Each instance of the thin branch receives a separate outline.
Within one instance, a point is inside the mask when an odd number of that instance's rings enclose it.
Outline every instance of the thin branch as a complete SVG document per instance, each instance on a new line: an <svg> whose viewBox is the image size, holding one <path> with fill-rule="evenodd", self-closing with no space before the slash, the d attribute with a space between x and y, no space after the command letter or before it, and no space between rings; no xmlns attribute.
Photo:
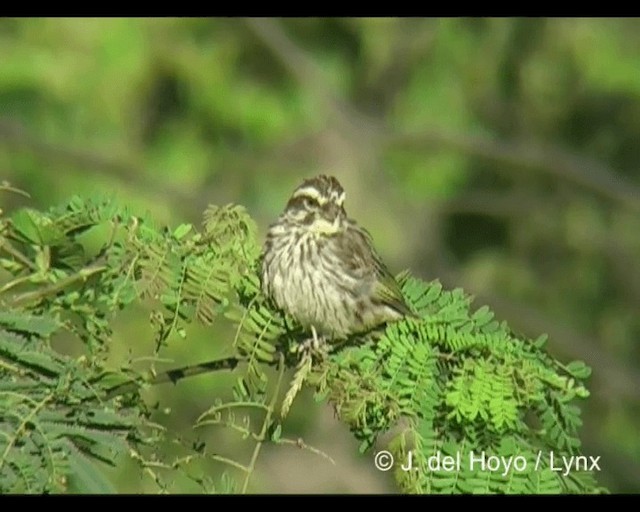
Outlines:
<svg viewBox="0 0 640 512"><path fill-rule="evenodd" d="M0 249L12 256L26 267L27 267L36 273L39 270L36 264L31 261L19 251L13 247L9 240L4 238L0 238Z"/></svg>
<svg viewBox="0 0 640 512"><path fill-rule="evenodd" d="M243 409L261 409L268 412L268 406L262 403L257 403L242 401L237 401L235 402L227 402L213 407L201 414L196 420L196 426L198 426L207 416L211 415L222 414L222 411L228 411L231 409Z"/></svg>
<svg viewBox="0 0 640 512"><path fill-rule="evenodd" d="M234 370L240 361L241 360L235 357L230 357L199 364L192 365L177 369L170 370L162 373L155 376L152 382L155 385L170 382L175 384L182 379L195 376L206 373L222 370Z"/></svg>
<svg viewBox="0 0 640 512"><path fill-rule="evenodd" d="M232 459L222 456L218 454L214 454L209 456L210 459L226 464L239 470L245 473L249 470L247 467L237 462Z"/></svg>
<svg viewBox="0 0 640 512"><path fill-rule="evenodd" d="M45 287L29 292L24 293L14 298L11 302L13 306L17 306L34 301L37 301L51 295L55 294L74 283L80 281L85 281L90 277L107 269L108 267L101 265L100 265L83 268L74 274L64 278L57 282Z"/></svg>
<svg viewBox="0 0 640 512"><path fill-rule="evenodd" d="M241 360L235 357L225 358L187 366L166 371L155 375L143 382L150 385L158 385L170 382L175 384L182 379L220 370L234 370ZM127 393L136 391L144 383L136 381L131 381L116 386L107 391L107 400Z"/></svg>
<svg viewBox="0 0 640 512"><path fill-rule="evenodd" d="M0 184L0 191L7 191L15 193L19 195L21 195L29 199L31 199L31 195L27 192L12 186L9 182L3 180Z"/></svg>
<svg viewBox="0 0 640 512"><path fill-rule="evenodd" d="M329 455L323 451L305 443L303 439L299 438L295 440L286 438L283 438L276 441L276 444L286 444L296 446L297 448L310 451L310 452L320 456L328 461L335 466L336 464L335 460Z"/></svg>
<svg viewBox="0 0 640 512"><path fill-rule="evenodd" d="M285 359L283 354L280 354L278 361L279 370L277 382L270 402L268 411L266 412L262 427L259 435L260 441L257 442L254 448L242 488L242 494L245 494L248 488L250 478L255 468L258 456L264 443L267 438L267 432L271 425L273 416L275 411L275 406L278 399L279 393L283 380L285 369Z"/></svg>

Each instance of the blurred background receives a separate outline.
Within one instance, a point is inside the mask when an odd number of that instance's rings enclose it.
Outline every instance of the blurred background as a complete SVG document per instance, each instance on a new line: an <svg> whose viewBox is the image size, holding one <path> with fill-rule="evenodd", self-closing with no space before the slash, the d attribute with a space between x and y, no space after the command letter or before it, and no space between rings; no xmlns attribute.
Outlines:
<svg viewBox="0 0 640 512"><path fill-rule="evenodd" d="M476 297L475 307L487 304L516 331L534 337L548 332L550 353L565 362L579 358L592 366L591 397L583 403L583 453L601 457L600 483L619 493L640 491L640 19L9 19L0 19L0 178L31 193L31 200L12 194L1 195L5 212L25 205L45 209L74 195L107 194L173 228L183 222L198 223L207 204L245 204L263 234L284 206L291 191L304 178L320 173L335 174L347 190L347 212L370 230L380 252L394 273L406 268L425 280L440 279L448 288L461 287ZM358 456L357 445L326 404L315 403L308 391L297 398L283 432L329 454L337 464L294 446L268 447L259 459L249 490L256 492L393 492L392 475L375 472L370 455ZM228 396L233 375L207 375L147 392L150 401L158 403L162 423L182 435L202 439L241 458L249 448L230 432L191 431L191 424L219 396ZM202 362L224 353L230 342L229 326L220 321L216 329L190 328L187 340L174 340L163 355L178 365ZM154 342L146 311L120 316L113 343L113 358L152 353ZM158 489L133 463L125 460L108 473L121 492L152 492ZM175 479L170 490L191 493L190 481ZM220 467L205 468L214 477Z"/></svg>

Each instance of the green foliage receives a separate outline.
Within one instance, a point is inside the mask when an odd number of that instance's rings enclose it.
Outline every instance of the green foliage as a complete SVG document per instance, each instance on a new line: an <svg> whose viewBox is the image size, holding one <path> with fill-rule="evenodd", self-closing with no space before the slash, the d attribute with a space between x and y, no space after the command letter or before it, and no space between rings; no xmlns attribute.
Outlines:
<svg viewBox="0 0 640 512"><path fill-rule="evenodd" d="M638 163L640 159L640 20L576 18L324 18L286 19L172 18L104 19L0 18L0 178L28 190L33 199L3 193L0 204L5 213L27 204L21 228L27 237L41 237L40 212L74 194L116 193L120 202L161 226L170 223L175 237L191 236L187 222L197 222L205 204L230 200L245 205L261 228L273 220L293 186L302 178L321 172L333 172L347 188L349 213L366 225L391 267L408 265L415 274L473 291L516 331L550 333L549 350L562 360L585 359L593 369L598 398L582 402L584 450L602 455L608 464L601 481L617 493L640 490L640 439L638 435L640 298L640 202ZM128 303L124 312L112 321L110 304L80 303L69 307L107 312L107 319L65 309L63 315L92 348L110 353L110 367L129 369L126 357L148 356L153 344L147 313L154 299L138 300L135 289L128 285L103 300ZM255 489L264 491L273 479L282 479L285 491L390 491L384 475L370 476L370 459L308 477L306 473L283 479L287 460L296 457L295 450L283 450L275 472L268 463L258 467ZM211 328L179 323L174 332L188 335L188 343L174 342L169 333L158 365L189 363L224 353L235 322L219 315ZM228 375L189 380L183 394L156 387L146 392L172 411L159 421L171 430L188 428L210 396L226 392ZM299 436L311 436L344 453L341 425L315 422L319 409L304 397L294 405L289 425ZM78 246L65 245L68 259L91 260L108 238L113 226L107 221L78 235ZM137 475L135 464L123 464L109 474L128 492L154 489ZM53 336L75 357L82 345L63 330ZM217 313L205 293L196 314L211 321ZM188 481L175 480L170 488L180 492L199 490ZM251 349L251 333L241 329L236 345ZM257 358L273 359L272 342L266 339ZM40 287L33 272L19 289L24 292ZM223 315L243 315L244 309L231 302ZM30 251L29 262L40 265L48 255ZM89 267L87 279L95 281L102 271ZM200 461L216 478L218 468ZM127 377L109 374L115 385ZM78 290L83 277L68 285ZM229 451L242 444L231 438Z"/></svg>
<svg viewBox="0 0 640 512"><path fill-rule="evenodd" d="M95 378L98 368L92 366L87 358L76 359L59 354L49 346L49 338L64 327L53 316L33 315L10 309L0 316L0 492L28 493L57 492L69 490L71 484L81 492L114 492L112 486L95 466L96 460L112 464L133 445L149 443L157 429L148 423L144 404L121 401L117 404L101 400L101 389Z"/></svg>
<svg viewBox="0 0 640 512"><path fill-rule="evenodd" d="M577 429L581 425L579 407L567 404L575 398L589 396L582 380L589 375L582 362L573 362L565 368L546 354L541 347L510 332L506 325L497 323L486 306L470 313L470 299L459 289L445 292L438 282L426 283L413 278L404 278L403 292L422 317L420 321L410 320L389 325L380 338L371 343L338 354L316 374L320 395L334 402L339 415L362 441L362 451L370 448L378 436L399 422L404 426L388 445L397 461L407 461L411 451L414 470L409 472L397 467L396 478L402 491L422 493L539 493L593 492L598 489L591 473L564 475L549 468L550 453L557 459L579 454L580 442ZM487 457L523 457L526 462L519 470L505 471L505 464L491 472L479 462L471 463L472 453L478 458L481 452ZM429 457L460 457L459 470L427 470ZM535 462L539 453L545 463Z"/></svg>
<svg viewBox="0 0 640 512"><path fill-rule="evenodd" d="M285 369L296 364L295 348L305 336L292 320L273 310L260 293L257 271L259 251L254 222L240 205L207 208L201 232L189 223L173 229L155 226L148 217L139 218L107 198L72 198L68 203L44 212L25 208L0 221L0 260L3 272L0 286L0 492L114 492L100 468L129 455L164 492L171 489L162 475L182 474L208 492L246 492L264 443L300 443L283 437L286 414L305 380L316 388L318 398L328 400L361 443L361 451L369 451L382 433L401 427L387 447L399 461L412 453L417 471L395 471L396 481L403 492L557 493L598 491L592 472L586 471L564 475L545 465L533 469L541 453L562 456L580 455L580 409L573 403L588 396L584 383L590 371L581 361L562 365L543 350L543 339L533 341L514 334L485 307L471 313L470 300L461 290L445 291L437 282L426 283L406 275L400 277L403 293L420 317L390 324L386 328L349 341L316 364L303 359L286 393ZM190 321L208 325L222 317L235 331L227 351L241 361L231 399L217 398L194 424L199 431L219 427L238 434L252 447L248 462L221 455L221 446L185 440L158 425L137 389L118 396L108 393L124 381L142 385L150 378L131 361L109 362L113 320L121 310L139 305L151 308L150 320L156 332L155 356L176 338L184 337ZM426 471L428 459L435 454L468 457L471 452L500 457L523 457L527 471L495 472L467 465L454 472ZM198 460L214 460L229 468L218 485L197 468ZM70 337L82 343L82 356L73 357L53 348L58 337ZM166 438L179 447L180 455L158 452Z"/></svg>
<svg viewBox="0 0 640 512"><path fill-rule="evenodd" d="M154 228L150 222L135 217L108 200L84 200L75 196L67 204L44 213L27 208L2 221L0 242L3 254L2 312L0 316L0 350L2 434L0 441L0 492L52 492L70 490L92 492L112 489L91 460L114 464L124 453L135 453L142 465L150 464L139 451L160 441L162 428L150 421L150 412L139 396L108 398L106 392L124 381L145 378L129 361L116 368L107 366L112 321L118 311L144 299L154 307L151 318L157 333L156 351L174 334L184 335L184 324L195 319L208 325L229 306L258 253L253 223L241 207L210 208L206 213L203 232L198 234L192 226L184 225L172 231ZM72 336L84 343L85 353L79 359L66 356L53 349L51 340L58 336ZM98 240L86 236L97 233Z"/></svg>

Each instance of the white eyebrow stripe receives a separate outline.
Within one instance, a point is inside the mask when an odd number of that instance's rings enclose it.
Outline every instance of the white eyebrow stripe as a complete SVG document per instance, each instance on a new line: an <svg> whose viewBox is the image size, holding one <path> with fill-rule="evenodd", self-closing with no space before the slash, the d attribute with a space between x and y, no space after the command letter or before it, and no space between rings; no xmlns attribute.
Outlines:
<svg viewBox="0 0 640 512"><path fill-rule="evenodd" d="M314 187L306 187L296 190L292 196L293 198L302 197L308 197L317 200L318 204L323 205L327 203L327 198L323 195Z"/></svg>
<svg viewBox="0 0 640 512"><path fill-rule="evenodd" d="M306 187L299 189L294 192L293 197L300 197L302 196L311 197L317 200L319 199L321 195L319 191L314 187Z"/></svg>

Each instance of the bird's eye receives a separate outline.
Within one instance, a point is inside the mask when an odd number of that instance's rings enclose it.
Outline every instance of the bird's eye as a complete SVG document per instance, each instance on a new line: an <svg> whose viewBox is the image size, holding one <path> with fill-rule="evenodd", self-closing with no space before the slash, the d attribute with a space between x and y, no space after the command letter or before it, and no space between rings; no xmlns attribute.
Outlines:
<svg viewBox="0 0 640 512"><path fill-rule="evenodd" d="M318 204L318 202L313 198L306 197L304 200L304 206L307 208L312 208L317 206Z"/></svg>

